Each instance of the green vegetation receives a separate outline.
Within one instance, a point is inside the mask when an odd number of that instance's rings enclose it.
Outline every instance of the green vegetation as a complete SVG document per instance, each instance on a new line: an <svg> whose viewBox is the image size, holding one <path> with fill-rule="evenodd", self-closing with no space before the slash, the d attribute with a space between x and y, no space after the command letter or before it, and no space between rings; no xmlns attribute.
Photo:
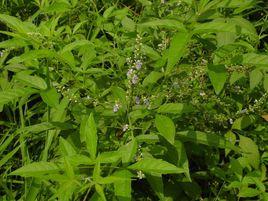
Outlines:
<svg viewBox="0 0 268 201"><path fill-rule="evenodd" d="M51 200L104 201L172 201L205 200L209 201L268 200L267 166L268 162L268 41L268 6L264 1L248 0L86 0L0 0L0 154L0 200L47 201Z"/></svg>

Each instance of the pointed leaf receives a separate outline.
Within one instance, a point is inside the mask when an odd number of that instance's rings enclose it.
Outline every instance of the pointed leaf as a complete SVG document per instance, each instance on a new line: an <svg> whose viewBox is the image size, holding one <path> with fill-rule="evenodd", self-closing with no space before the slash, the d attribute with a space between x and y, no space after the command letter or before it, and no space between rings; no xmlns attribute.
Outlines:
<svg viewBox="0 0 268 201"><path fill-rule="evenodd" d="M227 79L227 75L228 75L224 65L208 65L208 74L211 82L217 95L221 92L224 86Z"/></svg>
<svg viewBox="0 0 268 201"><path fill-rule="evenodd" d="M175 131L175 126L172 120L168 117L161 115L156 115L155 122L156 127L157 129L164 138L172 144L174 143Z"/></svg>

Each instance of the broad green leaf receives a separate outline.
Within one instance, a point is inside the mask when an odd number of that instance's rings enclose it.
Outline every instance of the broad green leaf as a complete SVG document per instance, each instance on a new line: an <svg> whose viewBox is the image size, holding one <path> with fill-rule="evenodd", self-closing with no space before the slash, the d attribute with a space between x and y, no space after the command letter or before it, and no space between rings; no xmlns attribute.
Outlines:
<svg viewBox="0 0 268 201"><path fill-rule="evenodd" d="M159 200L165 200L164 191L164 186L162 178L162 175L160 174L146 174L146 178L152 188L157 196L158 196Z"/></svg>
<svg viewBox="0 0 268 201"><path fill-rule="evenodd" d="M232 85L237 81L244 77L246 77L245 73L237 72L233 72L231 75L229 82L231 86Z"/></svg>
<svg viewBox="0 0 268 201"><path fill-rule="evenodd" d="M121 22L123 27L124 27L126 31L133 32L135 31L136 26L135 22L131 19L127 17L125 17Z"/></svg>
<svg viewBox="0 0 268 201"><path fill-rule="evenodd" d="M9 64L14 63L22 63L22 62L34 60L44 58L50 58L57 57L57 53L51 50L44 49L40 49L38 50L33 50L26 52L20 56L14 57L8 61Z"/></svg>
<svg viewBox="0 0 268 201"><path fill-rule="evenodd" d="M155 61L161 59L161 57L159 53L153 48L145 44L143 44L141 48L142 52L151 59Z"/></svg>
<svg viewBox="0 0 268 201"><path fill-rule="evenodd" d="M188 32L178 32L178 33L174 35L171 41L169 49L167 59L168 59L167 66L167 70L166 68L167 73L170 73L176 64L180 59L183 55L187 46L188 43L191 37L191 34Z"/></svg>
<svg viewBox="0 0 268 201"><path fill-rule="evenodd" d="M138 27L142 28L146 28L148 27L153 28L162 27L167 28L171 28L179 30L181 30L185 31L185 29L184 25L180 22L176 20L170 19L156 19L146 22L138 24Z"/></svg>
<svg viewBox="0 0 268 201"><path fill-rule="evenodd" d="M90 41L86 40L78 40L76 41L75 41L65 46L64 47L61 52L61 53L68 52L81 47L88 45L92 45L92 44Z"/></svg>
<svg viewBox="0 0 268 201"><path fill-rule="evenodd" d="M178 156L178 160L177 165L178 167L182 167L185 171L185 174L189 181L191 181L191 177L190 174L188 158L186 152L184 144L181 141L177 140L176 140L174 144L174 146L176 149Z"/></svg>
<svg viewBox="0 0 268 201"><path fill-rule="evenodd" d="M125 146L120 147L119 151L121 152L122 156L122 162L125 163L131 162L131 161L134 157L137 151L137 142L135 138L134 137L131 141L124 145Z"/></svg>
<svg viewBox="0 0 268 201"><path fill-rule="evenodd" d="M177 132L176 135L180 138L185 141L189 141L202 144L209 146L212 146L222 148L228 148L238 152L241 150L228 141L223 137L219 135L216 134L206 133L198 131L180 131L182 132Z"/></svg>
<svg viewBox="0 0 268 201"><path fill-rule="evenodd" d="M243 61L241 62L246 65L253 65L259 67L267 67L268 63L268 55L264 54L248 53L246 55L245 53L242 57Z"/></svg>
<svg viewBox="0 0 268 201"><path fill-rule="evenodd" d="M174 165L167 162L161 159L149 158L145 158L141 160L132 165L128 166L128 168L132 170L136 170L143 171L143 172L151 174L151 173L166 174L178 174L183 173L185 172L183 168L179 168Z"/></svg>
<svg viewBox="0 0 268 201"><path fill-rule="evenodd" d="M256 188L242 187L239 191L238 196L241 197L254 197L260 194L261 192L257 189Z"/></svg>
<svg viewBox="0 0 268 201"><path fill-rule="evenodd" d="M102 201L106 201L106 197L104 193L104 191L101 185L97 184L95 184L95 187L96 191L100 197Z"/></svg>
<svg viewBox="0 0 268 201"><path fill-rule="evenodd" d="M256 69L252 71L251 71L249 75L250 77L250 88L251 90L258 86L261 81L262 81L263 75L260 70Z"/></svg>
<svg viewBox="0 0 268 201"><path fill-rule="evenodd" d="M161 115L156 115L155 122L156 127L157 129L164 138L172 144L174 144L175 132L175 126L173 122L169 117Z"/></svg>
<svg viewBox="0 0 268 201"><path fill-rule="evenodd" d="M102 152L102 153L98 155L98 159L100 160L100 163L113 163L117 162L121 159L122 155L123 154L119 151L110 151L108 152Z"/></svg>
<svg viewBox="0 0 268 201"><path fill-rule="evenodd" d="M25 177L37 177L46 174L50 174L57 173L61 170L59 167L59 166L52 162L45 162L41 161L43 162L34 162L30 164L24 166L10 173L10 175L17 175Z"/></svg>
<svg viewBox="0 0 268 201"><path fill-rule="evenodd" d="M4 48L7 49L5 48L9 49L8 48L12 49L15 48L19 48L24 47L30 45L29 43L22 39L17 38L14 38L0 42L0 48Z"/></svg>
<svg viewBox="0 0 268 201"><path fill-rule="evenodd" d="M41 91L40 94L42 98L42 99L45 103L51 107L54 107L58 105L59 104L59 100L60 96L57 92L57 90L53 87L54 88L50 88L44 91Z"/></svg>
<svg viewBox="0 0 268 201"><path fill-rule="evenodd" d="M77 154L75 150L71 144L66 140L64 138L60 137L60 143L59 147L63 156L72 156Z"/></svg>
<svg viewBox="0 0 268 201"><path fill-rule="evenodd" d="M160 106L157 110L158 113L164 113L179 114L188 113L194 111L194 108L190 105L182 103L166 103L168 104L164 104Z"/></svg>
<svg viewBox="0 0 268 201"><path fill-rule="evenodd" d="M35 27L32 23L28 22L23 22L18 18L4 14L0 14L0 21L1 21L7 25L10 28L18 32L23 33L33 32L35 29Z"/></svg>
<svg viewBox="0 0 268 201"><path fill-rule="evenodd" d="M236 140L236 136L232 131L228 131L224 136L228 142L229 141L231 144L235 145ZM225 150L225 156L227 156L230 152L231 150L227 148Z"/></svg>
<svg viewBox="0 0 268 201"><path fill-rule="evenodd" d="M15 75L15 78L20 81L24 83L28 86L43 90L47 89L47 85L44 79L41 78L41 77L29 75L25 73L21 72L23 73L19 73Z"/></svg>
<svg viewBox="0 0 268 201"><path fill-rule="evenodd" d="M235 120L233 124L232 129L242 130L248 127L253 124L256 120L256 117L252 115L246 115L248 116L244 116L239 118Z"/></svg>
<svg viewBox="0 0 268 201"><path fill-rule="evenodd" d="M142 83L144 87L148 86L149 85L155 84L163 75L163 73L155 71L153 71L147 76L146 76Z"/></svg>
<svg viewBox="0 0 268 201"><path fill-rule="evenodd" d="M132 111L128 114L130 119L131 119L132 124L133 123L137 120L140 119L142 119L151 113L148 112L148 110L135 110L133 111Z"/></svg>
<svg viewBox="0 0 268 201"><path fill-rule="evenodd" d="M131 201L131 178L133 175L127 170L121 170L117 171L113 174L114 176L122 178L123 179L115 182L114 183L114 192L117 197L118 200L121 201Z"/></svg>
<svg viewBox="0 0 268 201"><path fill-rule="evenodd" d="M235 42L236 36L234 33L228 32L218 32L216 36L217 42L218 47L220 47L224 45L233 44L231 43Z"/></svg>
<svg viewBox="0 0 268 201"><path fill-rule="evenodd" d="M239 145L241 148L243 152L243 155L247 160L249 164L256 169L260 168L259 167L260 161L260 155L258 149L258 147L254 141L247 137L240 135L239 136L240 140L239 141Z"/></svg>
<svg viewBox="0 0 268 201"><path fill-rule="evenodd" d="M80 126L80 138L82 142L86 142L87 149L90 154L90 155L93 160L96 156L97 150L97 140L98 142L97 130L95 122L93 115L93 113L89 114L91 115L85 117L82 122Z"/></svg>
<svg viewBox="0 0 268 201"><path fill-rule="evenodd" d="M15 89L3 90L5 91L0 91L0 105L3 105L9 103L9 102L17 100L18 98L25 97L37 92L37 90L30 88L13 88Z"/></svg>
<svg viewBox="0 0 268 201"><path fill-rule="evenodd" d="M219 95L223 88L227 79L227 77L228 75L224 65L208 65L208 74L211 82L217 95Z"/></svg>

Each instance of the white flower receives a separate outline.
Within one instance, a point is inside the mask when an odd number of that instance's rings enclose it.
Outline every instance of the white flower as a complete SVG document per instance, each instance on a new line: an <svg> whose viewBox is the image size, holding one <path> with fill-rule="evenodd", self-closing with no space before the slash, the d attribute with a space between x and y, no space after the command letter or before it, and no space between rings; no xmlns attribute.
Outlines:
<svg viewBox="0 0 268 201"><path fill-rule="evenodd" d="M135 74L134 74L131 81L133 85L134 84L137 84L139 80L138 76Z"/></svg>
<svg viewBox="0 0 268 201"><path fill-rule="evenodd" d="M137 60L135 63L135 68L138 70L140 70L142 66L142 64L141 60Z"/></svg>
<svg viewBox="0 0 268 201"><path fill-rule="evenodd" d="M233 123L233 119L229 119L229 122L232 126Z"/></svg>
<svg viewBox="0 0 268 201"><path fill-rule="evenodd" d="M240 115L241 114L247 113L247 109L244 109L240 111Z"/></svg>
<svg viewBox="0 0 268 201"><path fill-rule="evenodd" d="M205 92L200 92L200 94L199 95L203 97L204 96L206 95Z"/></svg>
<svg viewBox="0 0 268 201"><path fill-rule="evenodd" d="M149 99L145 98L144 100L144 104L148 107L150 104L150 103Z"/></svg>
<svg viewBox="0 0 268 201"><path fill-rule="evenodd" d="M137 173L137 177L140 179L144 178L145 176L142 171L138 171Z"/></svg>
<svg viewBox="0 0 268 201"><path fill-rule="evenodd" d="M128 130L129 126L128 124L125 124L122 129L123 131L124 132Z"/></svg>
<svg viewBox="0 0 268 201"><path fill-rule="evenodd" d="M4 52L0 51L0 58L3 57L3 53Z"/></svg>
<svg viewBox="0 0 268 201"><path fill-rule="evenodd" d="M113 108L113 112L115 113L118 112L119 108L120 110L120 105L117 103L116 103Z"/></svg>

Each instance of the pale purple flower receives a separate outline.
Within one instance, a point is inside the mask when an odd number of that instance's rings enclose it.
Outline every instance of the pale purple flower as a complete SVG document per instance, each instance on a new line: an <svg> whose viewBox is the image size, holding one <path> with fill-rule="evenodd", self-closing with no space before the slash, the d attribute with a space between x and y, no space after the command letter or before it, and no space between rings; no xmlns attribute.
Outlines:
<svg viewBox="0 0 268 201"><path fill-rule="evenodd" d="M129 69L127 73L127 77L130 78L134 72L134 70L133 69Z"/></svg>
<svg viewBox="0 0 268 201"><path fill-rule="evenodd" d="M135 74L134 74L131 81L133 85L134 84L137 84L139 80L138 76Z"/></svg>
<svg viewBox="0 0 268 201"><path fill-rule="evenodd" d="M135 98L135 102L137 106L138 105L140 104L140 99L137 95Z"/></svg>
<svg viewBox="0 0 268 201"><path fill-rule="evenodd" d="M142 64L141 60L137 60L135 63L135 68L138 70L140 70L142 66Z"/></svg>

